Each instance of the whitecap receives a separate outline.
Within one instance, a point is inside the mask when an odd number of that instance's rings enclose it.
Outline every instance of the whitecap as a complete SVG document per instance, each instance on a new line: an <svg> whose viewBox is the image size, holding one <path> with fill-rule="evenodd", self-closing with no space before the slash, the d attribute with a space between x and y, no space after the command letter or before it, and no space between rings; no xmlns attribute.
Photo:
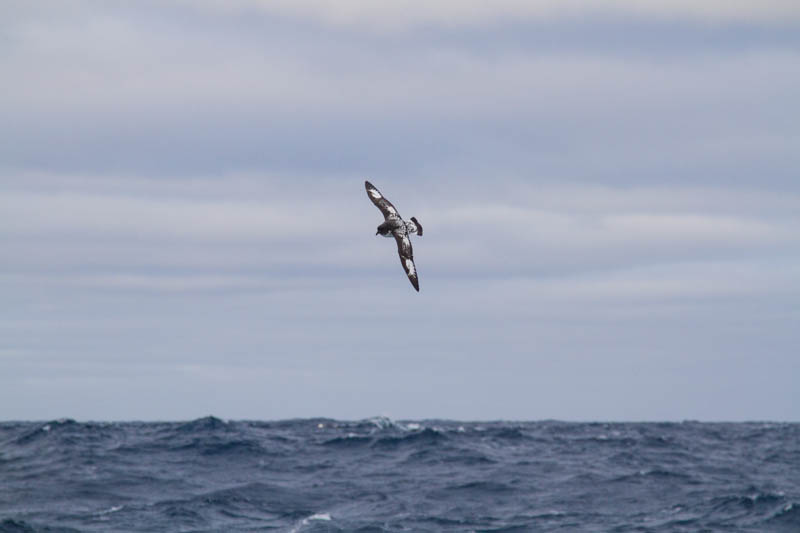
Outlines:
<svg viewBox="0 0 800 533"><path fill-rule="evenodd" d="M310 521L331 521L332 519L330 513L316 513L312 515L303 519L290 530L289 533L298 533L304 526L308 525Z"/></svg>
<svg viewBox="0 0 800 533"><path fill-rule="evenodd" d="M98 516L102 516L117 512L123 509L125 505L120 505L118 506L113 506L110 508L105 510L99 511L95 514Z"/></svg>
<svg viewBox="0 0 800 533"><path fill-rule="evenodd" d="M378 417L373 417L367 420L371 423L378 429L387 429L393 427L395 427L395 423L389 417L385 416L376 416Z"/></svg>

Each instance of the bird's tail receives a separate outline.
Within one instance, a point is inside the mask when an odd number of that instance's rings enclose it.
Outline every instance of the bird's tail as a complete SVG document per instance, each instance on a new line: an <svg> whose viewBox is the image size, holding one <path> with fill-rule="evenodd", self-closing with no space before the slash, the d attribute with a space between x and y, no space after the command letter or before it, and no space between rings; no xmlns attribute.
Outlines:
<svg viewBox="0 0 800 533"><path fill-rule="evenodd" d="M420 236L424 235L423 234L423 227L415 217L411 217L411 221L413 222L416 227L416 233Z"/></svg>

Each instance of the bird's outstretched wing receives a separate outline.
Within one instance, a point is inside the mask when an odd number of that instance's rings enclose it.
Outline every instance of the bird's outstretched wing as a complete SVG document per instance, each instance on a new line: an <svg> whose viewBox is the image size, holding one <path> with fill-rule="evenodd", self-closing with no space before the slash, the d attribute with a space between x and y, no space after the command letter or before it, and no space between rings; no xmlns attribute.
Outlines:
<svg viewBox="0 0 800 533"><path fill-rule="evenodd" d="M378 189L368 181L365 181L365 186L368 196L374 205L381 211L385 218L394 217L400 217L398 212L391 202L384 198Z"/></svg>
<svg viewBox="0 0 800 533"><path fill-rule="evenodd" d="M400 261L412 285L418 293L419 291L419 285L417 273L413 258L413 251L409 236L407 233L394 232L394 236L397 243Z"/></svg>

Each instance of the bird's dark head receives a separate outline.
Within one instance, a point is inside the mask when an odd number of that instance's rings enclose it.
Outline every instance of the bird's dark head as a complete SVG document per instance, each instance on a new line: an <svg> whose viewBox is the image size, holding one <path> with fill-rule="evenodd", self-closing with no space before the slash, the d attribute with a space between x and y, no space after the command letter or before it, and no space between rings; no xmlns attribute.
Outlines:
<svg viewBox="0 0 800 533"><path fill-rule="evenodd" d="M376 235L381 235L385 237L389 237L392 234L393 226L390 222L385 221L378 226L376 231Z"/></svg>

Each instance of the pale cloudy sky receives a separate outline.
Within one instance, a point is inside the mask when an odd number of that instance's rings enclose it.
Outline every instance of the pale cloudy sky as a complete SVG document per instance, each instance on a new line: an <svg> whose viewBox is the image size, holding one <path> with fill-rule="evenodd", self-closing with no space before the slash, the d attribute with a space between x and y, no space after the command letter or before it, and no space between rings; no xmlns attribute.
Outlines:
<svg viewBox="0 0 800 533"><path fill-rule="evenodd" d="M322 416L350 419L381 415L404 418L622 420L800 420L800 5L795 1L565 1L208 1L76 2L2 2L0 13L0 419L185 419L206 415L258 419ZM393 242L373 235L381 217L364 193L363 180L373 181L406 217L417 216L426 229L414 242L421 292L415 293L402 271Z"/></svg>

